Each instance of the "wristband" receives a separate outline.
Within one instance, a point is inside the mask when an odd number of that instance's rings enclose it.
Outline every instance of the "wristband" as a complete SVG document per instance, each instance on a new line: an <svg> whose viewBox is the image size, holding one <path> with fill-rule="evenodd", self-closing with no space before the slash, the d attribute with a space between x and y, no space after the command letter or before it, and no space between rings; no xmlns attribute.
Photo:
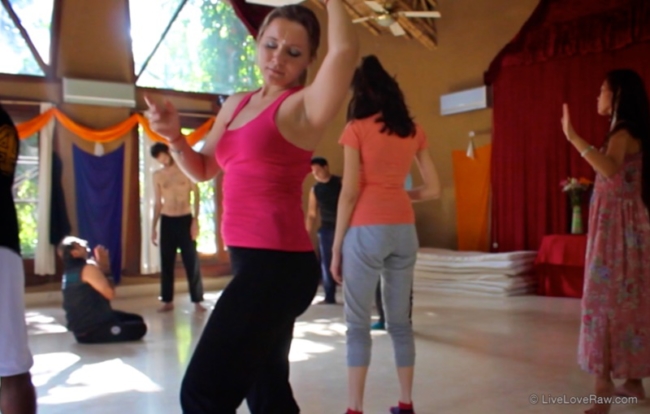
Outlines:
<svg viewBox="0 0 650 414"><path fill-rule="evenodd" d="M173 148L173 144L177 142L182 142L184 139L184 137L181 133L176 139L172 140L169 141L169 146L170 152L174 153L175 154L182 154L183 150L181 150Z"/></svg>
<svg viewBox="0 0 650 414"><path fill-rule="evenodd" d="M171 140L168 141L169 146L171 147L171 145L177 142L179 142L183 140L184 139L184 135L182 133L178 133L180 134L175 138Z"/></svg>
<svg viewBox="0 0 650 414"><path fill-rule="evenodd" d="M581 157L583 157L583 158L590 152L595 149L594 146L590 146L584 150L580 153Z"/></svg>

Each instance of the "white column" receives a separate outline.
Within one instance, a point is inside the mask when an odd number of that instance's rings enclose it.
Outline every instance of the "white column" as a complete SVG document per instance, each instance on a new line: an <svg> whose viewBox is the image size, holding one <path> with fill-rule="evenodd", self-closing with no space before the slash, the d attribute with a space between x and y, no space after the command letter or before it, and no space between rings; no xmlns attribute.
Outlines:
<svg viewBox="0 0 650 414"><path fill-rule="evenodd" d="M55 118L53 117L47 125L40 131L39 142L39 167L37 221L37 232L38 236L35 254L35 274L40 275L50 275L55 274L55 248L50 242L50 222L51 200L52 158L52 146ZM48 103L41 103L41 114L53 107L53 105Z"/></svg>
<svg viewBox="0 0 650 414"><path fill-rule="evenodd" d="M141 227L142 235L141 239L142 243L141 248L141 274L150 274L160 272L160 259L159 246L152 245L151 236L151 226L153 218L154 206L153 172L161 167L150 155L149 149L154 143L143 131L142 136L141 154L143 167L142 200L141 198ZM158 235L159 233L159 223L158 225Z"/></svg>

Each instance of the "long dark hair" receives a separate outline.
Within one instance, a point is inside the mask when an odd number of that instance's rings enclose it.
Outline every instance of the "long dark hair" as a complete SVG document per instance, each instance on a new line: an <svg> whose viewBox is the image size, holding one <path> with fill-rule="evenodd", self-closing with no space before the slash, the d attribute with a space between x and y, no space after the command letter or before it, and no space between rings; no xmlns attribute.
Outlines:
<svg viewBox="0 0 650 414"><path fill-rule="evenodd" d="M356 70L352 82L353 96L348 105L347 120L363 119L376 114L380 115L376 122L384 124L381 130L382 133L388 132L389 135L395 134L402 138L415 136L415 124L406 105L403 94L395 78L388 74L375 55L364 56L360 65Z"/></svg>
<svg viewBox="0 0 650 414"><path fill-rule="evenodd" d="M642 154L642 199L646 207L650 211L650 105L643 80L635 71L628 69L610 71L606 76L606 81L612 93L612 126L608 137L623 129L627 130L629 134L640 141Z"/></svg>

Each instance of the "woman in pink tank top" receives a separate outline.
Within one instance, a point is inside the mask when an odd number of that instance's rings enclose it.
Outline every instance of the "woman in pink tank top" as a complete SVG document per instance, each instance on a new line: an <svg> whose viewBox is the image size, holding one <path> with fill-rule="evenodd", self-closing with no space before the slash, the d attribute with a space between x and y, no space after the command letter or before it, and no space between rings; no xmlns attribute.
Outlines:
<svg viewBox="0 0 650 414"><path fill-rule="evenodd" d="M319 267L309 236L305 230L302 206L302 183L310 168L310 159L327 126L335 117L344 101L358 56L358 41L342 0L325 0L328 17L328 51L314 80L309 86L303 87L307 69L313 63L320 40L320 26L312 10L299 5L283 6L270 12L261 26L257 40L258 64L265 81L260 90L230 96L223 105L200 153L194 151L181 134L178 115L172 104L158 105L147 99L149 120L152 129L168 139L174 159L184 172L196 181L210 180L220 171L224 172L222 233L230 254L234 278L221 295L198 343L188 367L181 388L181 404L184 413L235 414L237 408L245 398L252 414L276 413L291 414L300 412L290 387L288 353L291 345L294 321L311 304L318 285Z"/></svg>

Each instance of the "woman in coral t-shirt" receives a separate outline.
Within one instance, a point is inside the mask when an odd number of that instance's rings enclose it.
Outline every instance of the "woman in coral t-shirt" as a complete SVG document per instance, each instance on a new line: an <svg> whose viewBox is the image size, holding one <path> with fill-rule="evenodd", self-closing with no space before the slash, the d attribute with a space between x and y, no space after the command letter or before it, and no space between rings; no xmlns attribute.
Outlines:
<svg viewBox="0 0 650 414"><path fill-rule="evenodd" d="M401 391L399 405L390 409L393 414L414 414L411 398L414 367L415 351L410 315L412 283L418 245L412 202L438 198L440 186L436 170L428 150L425 133L411 118L398 84L384 69L375 56L366 56L356 71L353 81L353 96L348 109L348 123L339 142L344 146L344 165L343 184L338 206L332 265L333 276L340 283L345 280L344 288L350 400L348 414L362 413L364 385L370 360L371 341L370 332L371 308L380 274L382 281L387 329L393 340L397 369ZM408 191L403 188L414 158L418 165L424 182L422 186Z"/></svg>

